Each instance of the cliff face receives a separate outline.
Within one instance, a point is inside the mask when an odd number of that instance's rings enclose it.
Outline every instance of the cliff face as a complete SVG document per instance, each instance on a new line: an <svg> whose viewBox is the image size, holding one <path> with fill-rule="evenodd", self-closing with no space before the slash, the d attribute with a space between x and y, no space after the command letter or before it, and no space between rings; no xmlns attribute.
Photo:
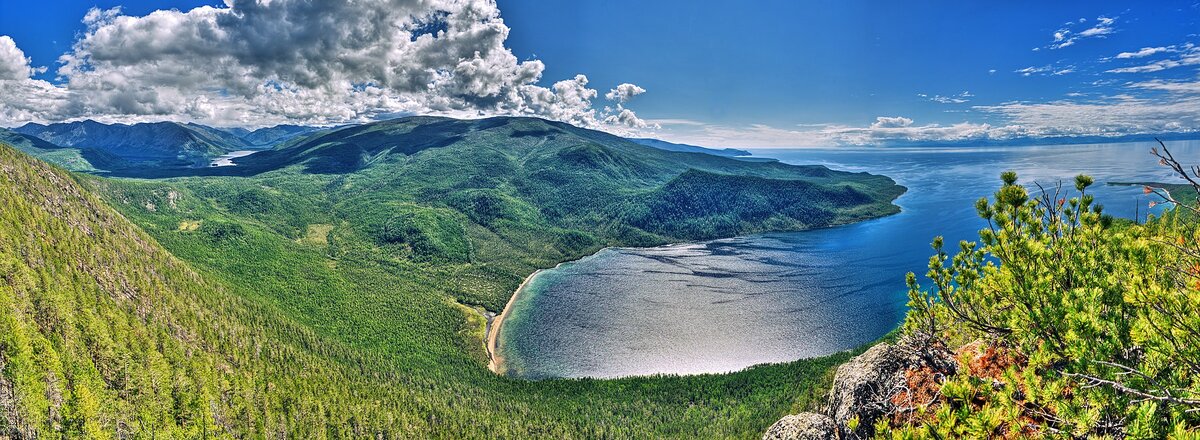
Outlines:
<svg viewBox="0 0 1200 440"><path fill-rule="evenodd" d="M936 400L939 378L955 374L958 366L954 353L942 345L925 340L906 337L895 343L880 343L838 368L830 392L828 402L822 413L804 413L786 416L772 426L764 436L764 440L799 440L867 438L874 434L874 424L881 420L900 421L919 408Z"/></svg>

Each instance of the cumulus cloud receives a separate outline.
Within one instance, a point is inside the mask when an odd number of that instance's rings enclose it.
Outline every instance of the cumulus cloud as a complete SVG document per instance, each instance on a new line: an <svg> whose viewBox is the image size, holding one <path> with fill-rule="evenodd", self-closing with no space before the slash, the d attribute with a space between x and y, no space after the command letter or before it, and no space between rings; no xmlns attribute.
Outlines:
<svg viewBox="0 0 1200 440"><path fill-rule="evenodd" d="M619 104L623 104L635 96L639 95L646 92L645 89L636 85L628 83L623 83L608 92L605 96L609 101L615 101Z"/></svg>
<svg viewBox="0 0 1200 440"><path fill-rule="evenodd" d="M912 119L904 117L889 117L881 116L876 118L875 122L871 124L870 128L899 128L911 126L913 122Z"/></svg>
<svg viewBox="0 0 1200 440"><path fill-rule="evenodd" d="M0 36L0 81L4 81L23 80L29 78L33 71L31 67L29 58L25 56L24 52L17 47L13 39L8 36Z"/></svg>
<svg viewBox="0 0 1200 440"><path fill-rule="evenodd" d="M7 121L26 121L35 120L47 112L56 113L70 107L64 90L45 81L31 78L31 75L44 71L44 68L31 67L29 58L16 45L10 36L0 36L0 123Z"/></svg>
<svg viewBox="0 0 1200 440"><path fill-rule="evenodd" d="M317 2L298 0L226 0L225 7L200 7L188 11L162 10L143 16L125 16L120 9L93 9L82 19L87 28L60 61L57 72L62 84L40 84L56 88L49 93L66 101L36 112L1 115L0 125L84 118L127 121L184 120L220 125L260 126L281 123L329 124L364 121L401 114L440 114L459 117L502 115L537 116L616 132L648 125L623 105L646 90L632 84L623 84L609 93L619 108L597 111L592 104L598 93L582 74L546 87L539 85L545 66L538 60L519 60L505 44L509 31L494 0L325 0ZM14 46L0 39L0 76L12 76L13 66L29 65ZM33 107L28 95L0 96L5 106Z"/></svg>
<svg viewBox="0 0 1200 440"><path fill-rule="evenodd" d="M614 126L630 128L634 129L661 128L658 124L646 121L636 116L634 112L624 107L624 104L634 97L643 93L645 93L645 89L636 85L628 83L624 83L606 93L605 97L607 100L615 102L615 109L607 106L604 111L608 114L603 120L604 123Z"/></svg>

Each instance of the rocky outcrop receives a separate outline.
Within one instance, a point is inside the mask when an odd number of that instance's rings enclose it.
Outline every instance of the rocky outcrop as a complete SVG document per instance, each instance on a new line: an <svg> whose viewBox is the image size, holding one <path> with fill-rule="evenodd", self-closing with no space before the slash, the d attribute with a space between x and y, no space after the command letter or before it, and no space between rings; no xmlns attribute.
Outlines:
<svg viewBox="0 0 1200 440"><path fill-rule="evenodd" d="M769 428L762 440L838 440L838 428L832 418L822 414L806 412L798 414L785 416Z"/></svg>
<svg viewBox="0 0 1200 440"><path fill-rule="evenodd" d="M906 337L894 344L883 343L875 346L838 368L831 388L827 411L844 434L871 435L874 423L882 417L899 415L920 405L929 403L922 398L930 394L919 388L937 385L938 378L953 374L958 367L953 353L943 345ZM849 429L854 420L857 429Z"/></svg>
<svg viewBox="0 0 1200 440"><path fill-rule="evenodd" d="M953 352L943 345L928 340L905 337L895 343L882 343L874 346L837 368L823 416L818 414L787 416L771 427L764 439L855 438L867 438L873 434L875 422L882 419L901 420L919 407L933 403L944 377L954 374L958 365ZM825 432L824 436L800 436L791 432ZM823 418L832 424L815 422L816 418Z"/></svg>

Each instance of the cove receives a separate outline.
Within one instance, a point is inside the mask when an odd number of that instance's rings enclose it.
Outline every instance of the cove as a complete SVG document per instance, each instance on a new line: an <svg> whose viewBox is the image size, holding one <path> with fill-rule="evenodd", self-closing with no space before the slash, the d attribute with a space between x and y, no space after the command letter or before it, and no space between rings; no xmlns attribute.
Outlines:
<svg viewBox="0 0 1200 440"><path fill-rule="evenodd" d="M890 176L910 190L897 201L901 214L844 226L647 248L611 248L533 275L516 294L499 329L495 349L505 373L521 378L582 377L604 378L656 374L726 373L760 363L781 362L830 354L873 341L902 323L906 308L905 273L912 271L924 282L933 236L945 236L948 250L956 250L959 240L975 240L977 231L986 225L974 214L973 201L998 189L1000 171L1017 170L1021 183L1051 186L1062 180L1066 188L1077 173L1091 174L1098 183L1088 190L1107 213L1128 218L1146 215L1149 200L1137 186L1109 186L1105 182L1175 182L1170 172L1148 154L1152 142L1054 146L943 148L888 148L757 150L753 154L796 164L821 164L840 170L873 172ZM1200 164L1200 141L1180 141L1167 144L1184 164Z"/></svg>

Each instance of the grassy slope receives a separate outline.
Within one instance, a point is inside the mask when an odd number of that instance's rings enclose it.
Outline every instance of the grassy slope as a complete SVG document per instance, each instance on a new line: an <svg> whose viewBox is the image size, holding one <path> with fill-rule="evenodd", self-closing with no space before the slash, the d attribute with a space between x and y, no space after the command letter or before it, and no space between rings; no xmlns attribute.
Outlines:
<svg viewBox="0 0 1200 440"><path fill-rule="evenodd" d="M199 425L253 434L284 429L305 436L376 432L423 437L607 437L752 438L782 414L804 407L827 379L827 371L848 355L759 367L730 375L528 382L497 377L487 372L477 326L451 299L498 310L524 274L611 244L643 244L773 228L816 226L804 215L766 220L759 205L723 206L698 218L730 214L726 229L671 231L625 221L678 212L661 207L694 202L670 188L717 182L739 188L741 181L713 173L741 172L775 180L754 182L795 186L799 177L814 183L821 197L844 194L871 199L856 210L829 210L843 220L889 212L900 190L884 177L769 164L749 164L675 153L651 153L589 133L532 120L513 120L501 131L475 130L446 145L410 150L421 145L292 143L290 156L303 158L283 168L249 177L209 177L151 181L86 177L84 182L155 239L150 240L91 199L78 212L99 212L128 233L93 246L41 255L38 259L56 261L126 249L140 237L147 249L134 254L166 259L170 263L143 263L138 270L193 280L186 287L131 292L177 305L138 325L148 328L197 328L231 326L252 337L227 341L218 337L191 350L192 370L170 361L158 367L159 377L194 377L221 370L243 380L217 379L208 392L180 391L200 409L181 417L173 395L116 399L129 407L163 407L160 416L196 433ZM19 392L41 396L37 383L55 383L36 366L3 371ZM108 410L103 417L90 417L105 431L167 428L168 423L142 425L123 419L125 411ZM312 167L328 166L330 148L358 156L340 173L314 173ZM105 321L133 320L132 309L83 303L70 308L103 311ZM60 182L39 182L37 187L5 187L7 197L56 192ZM84 344L62 357L85 367L100 349ZM18 413L26 423L45 431L57 426L33 415L47 413L36 408ZM14 163L45 175L44 167L6 150L0 164ZM159 336L167 345L197 343L187 332ZM55 341L55 330L30 324L25 333ZM261 405L226 403L229 394L254 396ZM108 271L129 272L129 260L106 261ZM250 356L261 345L287 347L266 351L280 355ZM174 315L189 308L208 313L201 318ZM37 271L35 260L17 261L14 266ZM53 216L41 216L25 224L52 224ZM22 238L15 222L0 230ZM16 319L37 322L38 314L23 315L16 309ZM223 370L219 359L243 359ZM244 419L227 415L254 411L261 413ZM73 272L72 279L92 276L89 270ZM187 265L158 249L155 240ZM706 171L682 177L688 167ZM100 285L92 291L113 294Z"/></svg>

